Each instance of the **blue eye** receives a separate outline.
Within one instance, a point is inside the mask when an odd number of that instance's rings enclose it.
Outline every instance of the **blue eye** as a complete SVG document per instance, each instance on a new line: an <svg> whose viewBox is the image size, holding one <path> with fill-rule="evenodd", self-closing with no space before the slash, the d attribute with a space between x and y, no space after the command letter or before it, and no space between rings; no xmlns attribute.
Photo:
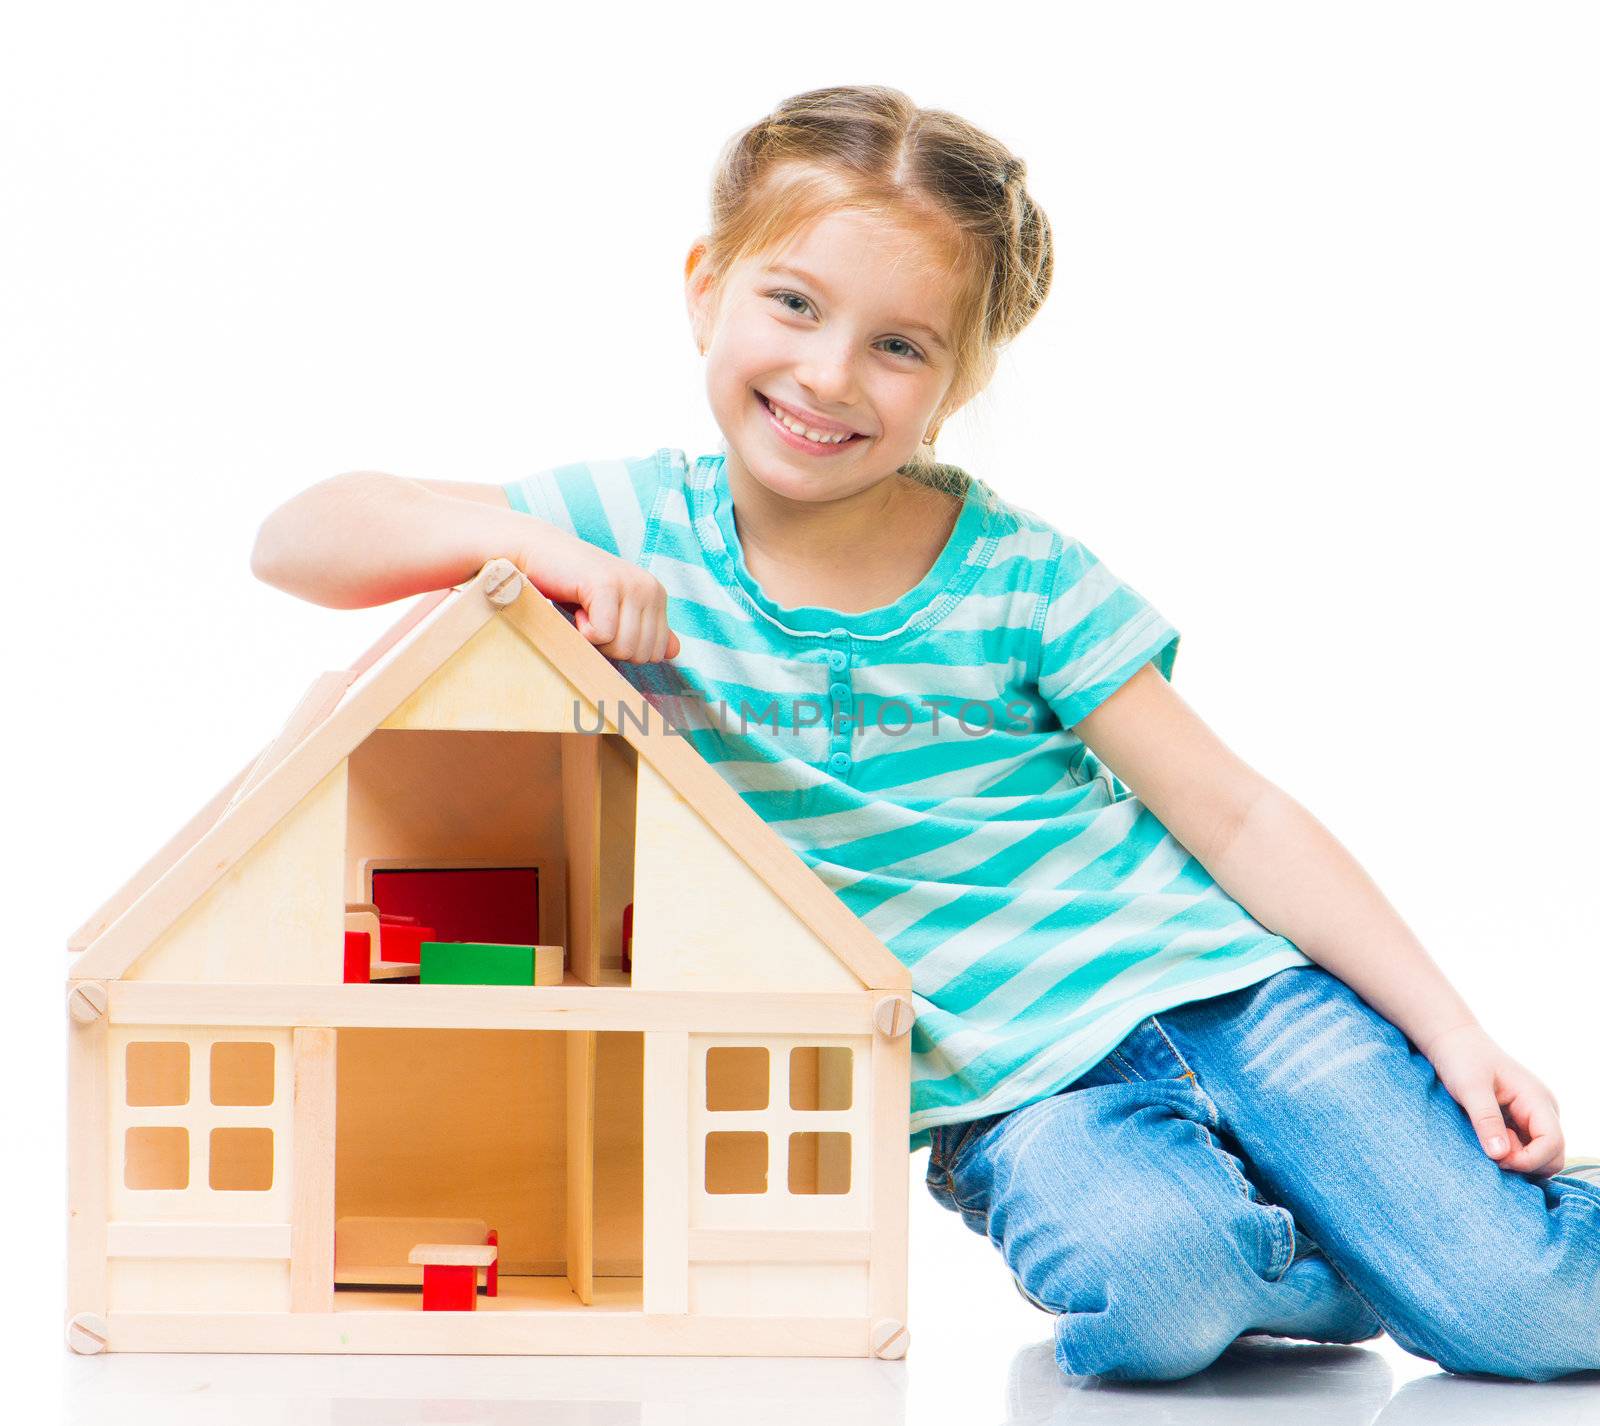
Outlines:
<svg viewBox="0 0 1600 1426"><path fill-rule="evenodd" d="M789 305L787 299L792 299L806 309L810 308L809 300L798 294L787 290L777 290L766 295L784 306L785 310L796 315L804 315L801 310ZM912 345L899 337L886 339L886 341L896 343L905 348L905 352L892 354L908 356L919 362L927 360Z"/></svg>
<svg viewBox="0 0 1600 1426"><path fill-rule="evenodd" d="M792 292L780 291L769 295L781 304L786 306L786 310L793 312L798 309L787 306L783 299L791 298L809 307L809 302L804 298Z"/></svg>

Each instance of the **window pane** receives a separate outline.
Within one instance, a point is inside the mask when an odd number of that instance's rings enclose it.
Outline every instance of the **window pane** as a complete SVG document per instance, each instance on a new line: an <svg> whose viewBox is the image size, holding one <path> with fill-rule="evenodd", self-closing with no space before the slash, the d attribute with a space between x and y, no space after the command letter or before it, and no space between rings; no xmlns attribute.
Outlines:
<svg viewBox="0 0 1600 1426"><path fill-rule="evenodd" d="M210 1136L209 1184L212 1189L226 1191L264 1191L271 1188L273 1180L273 1135L271 1130L260 1128L230 1128L213 1129Z"/></svg>
<svg viewBox="0 0 1600 1426"><path fill-rule="evenodd" d="M717 1131L706 1134L705 1181L707 1192L715 1194L736 1194L765 1193L767 1189L767 1135L759 1132L729 1132Z"/></svg>
<svg viewBox="0 0 1600 1426"><path fill-rule="evenodd" d="M186 1189L189 1182L189 1147L187 1130L181 1127L143 1126L127 1129L125 1136L124 1184L128 1189Z"/></svg>
<svg viewBox="0 0 1600 1426"><path fill-rule="evenodd" d="M706 1102L708 1110L719 1111L765 1109L769 1102L770 1057L767 1048L760 1046L740 1047L715 1047L708 1050L706 1062Z"/></svg>
<svg viewBox="0 0 1600 1426"><path fill-rule="evenodd" d="M845 1194L849 1192L851 1177L851 1135L843 1132L802 1132L789 1135L788 1190L794 1194Z"/></svg>
<svg viewBox="0 0 1600 1426"><path fill-rule="evenodd" d="M847 1047L823 1047L810 1046L794 1048L790 1053L789 1092L790 1107L799 1110L847 1110L852 1104L852 1050Z"/></svg>
<svg viewBox="0 0 1600 1426"><path fill-rule="evenodd" d="M269 1105L274 1099L274 1047L269 1043L220 1041L213 1044L210 1059L210 1101L216 1105Z"/></svg>
<svg viewBox="0 0 1600 1426"><path fill-rule="evenodd" d="M157 1042L132 1042L127 1045L125 1057L126 1104L138 1107L187 1104L189 1096L189 1046L183 1041L161 1041Z"/></svg>

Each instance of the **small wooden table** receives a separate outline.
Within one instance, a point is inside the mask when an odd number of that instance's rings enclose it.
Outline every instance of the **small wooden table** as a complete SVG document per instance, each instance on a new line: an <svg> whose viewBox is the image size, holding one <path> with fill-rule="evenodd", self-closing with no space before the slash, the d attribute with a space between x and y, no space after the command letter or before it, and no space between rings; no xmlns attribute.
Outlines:
<svg viewBox="0 0 1600 1426"><path fill-rule="evenodd" d="M408 1256L409 1263L423 1266L423 1307L425 1311L446 1310L475 1311L477 1268L496 1265L498 1245L450 1244L425 1243L414 1246Z"/></svg>

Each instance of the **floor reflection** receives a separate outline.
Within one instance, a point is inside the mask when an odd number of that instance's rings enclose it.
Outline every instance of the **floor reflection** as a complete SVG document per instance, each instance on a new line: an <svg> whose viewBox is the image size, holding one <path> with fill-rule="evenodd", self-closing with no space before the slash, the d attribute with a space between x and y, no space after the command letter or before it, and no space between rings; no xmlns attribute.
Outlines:
<svg viewBox="0 0 1600 1426"><path fill-rule="evenodd" d="M412 1422L434 1426L546 1426L688 1426L692 1423L735 1421L771 1426L904 1426L906 1363L862 1360L748 1358L160 1356L128 1354L69 1360L67 1420L77 1426L139 1426L160 1421L165 1426L227 1422L231 1426L409 1426Z"/></svg>
<svg viewBox="0 0 1600 1426"><path fill-rule="evenodd" d="M113 1355L65 1360L66 1420L79 1426L195 1426L226 1422L231 1426L502 1426L712 1426L945 1426L1135 1423L1168 1426L1414 1426L1600 1426L1600 1372L1543 1384L1454 1376L1400 1352L1386 1341L1347 1347L1248 1337L1236 1343L1205 1371L1176 1382L1127 1383L1061 1374L1048 1336L1004 1357L977 1350L925 1354L921 1361L726 1358L378 1357Z"/></svg>
<svg viewBox="0 0 1600 1426"><path fill-rule="evenodd" d="M1422 1426L1600 1426L1600 1372L1583 1373L1545 1384L1453 1375L1405 1354L1407 1366L1425 1373L1394 1388L1395 1371L1384 1352L1399 1353L1389 1344L1345 1346L1250 1338L1237 1341L1207 1370L1176 1382L1125 1383L1062 1374L1054 1359L1053 1340L1027 1346L1013 1357L1005 1390L1005 1426L1042 1426L1046 1423L1160 1423L1164 1426Z"/></svg>

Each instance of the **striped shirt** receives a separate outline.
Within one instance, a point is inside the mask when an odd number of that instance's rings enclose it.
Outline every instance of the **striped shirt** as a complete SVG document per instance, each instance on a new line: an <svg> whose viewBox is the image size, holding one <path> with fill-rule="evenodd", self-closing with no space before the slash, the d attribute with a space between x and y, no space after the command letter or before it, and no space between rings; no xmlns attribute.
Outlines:
<svg viewBox="0 0 1600 1426"><path fill-rule="evenodd" d="M1079 542L962 471L964 501L949 540L923 579L894 603L860 613L774 603L749 574L734 521L723 450L691 461L679 450L553 467L504 486L512 505L650 571L668 591L668 623L682 643L677 659L616 666L913 974L911 1150L928 1145L930 1127L1011 1110L1062 1089L1100 1060L1145 1016L1249 984L1309 958L1246 912L1070 729L1149 661L1170 681L1180 632Z"/></svg>

